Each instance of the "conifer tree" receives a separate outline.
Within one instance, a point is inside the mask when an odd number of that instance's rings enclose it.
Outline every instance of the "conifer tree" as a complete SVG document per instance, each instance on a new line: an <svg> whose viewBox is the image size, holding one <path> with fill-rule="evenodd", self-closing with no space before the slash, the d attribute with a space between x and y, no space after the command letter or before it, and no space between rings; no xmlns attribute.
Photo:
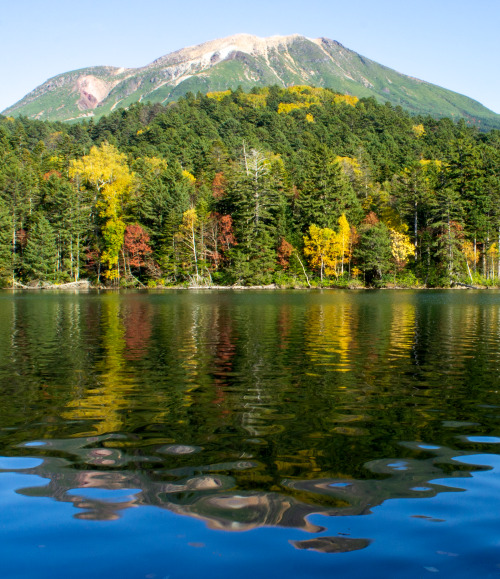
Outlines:
<svg viewBox="0 0 500 579"><path fill-rule="evenodd" d="M379 221L377 217L372 213L367 216L359 228L359 240L355 252L355 256L358 262L360 268L363 272L365 277L365 282L370 285L375 280L380 280L390 267L391 249L390 235L389 230L385 224Z"/></svg>
<svg viewBox="0 0 500 579"><path fill-rule="evenodd" d="M278 242L277 217L283 202L284 166L280 157L255 150L244 151L242 162L230 177L229 198L234 210L234 219L238 248L231 252L232 258L231 272L239 279L245 279L252 283L269 283L276 266L276 249Z"/></svg>
<svg viewBox="0 0 500 579"><path fill-rule="evenodd" d="M10 233L11 223L11 217L8 209L3 202L0 201L0 285L5 285L8 280L12 278L13 274L13 266L12 241Z"/></svg>
<svg viewBox="0 0 500 579"><path fill-rule="evenodd" d="M24 269L30 278L45 281L55 281L57 276L57 251L56 238L53 230L48 220L41 214L34 216L32 224L30 228L26 248L24 252Z"/></svg>
<svg viewBox="0 0 500 579"><path fill-rule="evenodd" d="M317 146L308 157L306 170L297 203L302 232L314 223L321 228L334 228L340 216L344 213L349 221L357 222L361 215L361 205L355 194L350 182L346 177L332 152L325 146Z"/></svg>

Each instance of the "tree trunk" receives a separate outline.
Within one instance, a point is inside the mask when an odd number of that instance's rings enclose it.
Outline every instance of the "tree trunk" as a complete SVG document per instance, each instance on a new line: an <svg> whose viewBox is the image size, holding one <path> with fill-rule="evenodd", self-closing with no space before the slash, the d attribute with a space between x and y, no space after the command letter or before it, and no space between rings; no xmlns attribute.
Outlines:
<svg viewBox="0 0 500 579"><path fill-rule="evenodd" d="M487 269L486 256L488 244L486 239L483 243L483 254L482 258L483 264L483 274L486 279L488 277L487 273Z"/></svg>
<svg viewBox="0 0 500 579"><path fill-rule="evenodd" d="M76 257L76 262L75 277L75 281L79 281L79 271L80 245L80 238L79 233L77 237Z"/></svg>
<svg viewBox="0 0 500 579"><path fill-rule="evenodd" d="M298 260L303 270L306 280L308 284L309 288L311 288L311 285L308 277L304 266L303 263L300 258L295 252L294 254L295 256Z"/></svg>
<svg viewBox="0 0 500 579"><path fill-rule="evenodd" d="M192 244L194 259L195 263L195 267L197 282L198 282L199 273L198 272L198 262L197 258L196 245L194 227L194 223L191 228L192 230Z"/></svg>

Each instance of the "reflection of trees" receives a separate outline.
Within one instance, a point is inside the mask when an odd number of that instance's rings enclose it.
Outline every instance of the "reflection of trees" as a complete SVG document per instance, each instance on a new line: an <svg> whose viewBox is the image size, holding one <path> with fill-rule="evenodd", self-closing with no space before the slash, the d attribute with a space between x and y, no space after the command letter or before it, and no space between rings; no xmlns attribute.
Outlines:
<svg viewBox="0 0 500 579"><path fill-rule="evenodd" d="M444 476L439 465L446 464L453 466L458 451L444 448L435 451L436 456L422 460L399 461L391 459L373 461L366 466L375 474L383 474L386 478L365 480L337 479L286 480L283 484L290 492L289 496L273 491L234 491L236 472L255 468L255 463L247 461L192 466L172 469L159 453L147 455L129 455L122 450L103 447L121 440L119 434L76 439L46 441L43 450L44 455L64 455L69 458L47 457L40 466L19 471L49 480L47 485L21 489L16 491L27 496L46 497L73 504L80 511L74 516L84 519L109 520L118 518L121 511L132 507L153 506L202 520L212 529L231 531L242 531L265 526L295 527L315 534L326 530L308 521L309 514L320 513L326 516L347 516L368 514L376 506L388 499L396 497L430 497L441 491L460 491L455 487L451 488L433 484L431 480ZM299 543L295 547L329 551L361 549L361 543L323 537L315 541ZM122 491L117 499L106 496L109 491ZM463 468L450 476L470 476ZM85 464L86 468L75 469L71 463ZM171 450L180 452L178 446Z"/></svg>
<svg viewBox="0 0 500 579"><path fill-rule="evenodd" d="M22 423L25 436L30 423L45 422L48 434L56 432L55 424L59 422L59 416L66 403L82 388L95 384L95 370L86 345L87 334L86 321L92 319L92 304L83 296L72 293L55 295L49 292L16 293L4 294L0 310L2 329L0 341L0 423L12 425Z"/></svg>
<svg viewBox="0 0 500 579"><path fill-rule="evenodd" d="M393 360L397 358L404 358L409 359L415 342L415 305L407 300L395 303L391 311L392 316L390 330L390 349L388 353L389 360Z"/></svg>
<svg viewBox="0 0 500 579"><path fill-rule="evenodd" d="M491 403L491 391L499 388L499 307L486 291L487 308L459 293L444 303L440 292L409 293L283 292L264 294L225 291L218 293L113 294L81 296L33 295L0 308L6 331L0 338L0 370L2 374L0 416L3 427L0 438L11 452L20 441L64 439L66 447L46 447L47 462L39 472L52 480L43 492L84 509L82 516L108 518L133 505L151 504L202 519L215 528L245 528L269 524L308 527L307 513L358 514L392 496L416 496L410 485L437 476L412 448L401 446L400 441L422 440L456 445L454 434L442 421L475 421L483 433L496 428L495 414L478 406ZM79 488L135 490L121 502L101 500L77 492ZM392 455L406 461L407 471L381 470L374 466ZM352 483L344 489L330 486L337 480ZM83 443L78 437L97 434ZM79 448L67 447L71 439Z"/></svg>
<svg viewBox="0 0 500 579"><path fill-rule="evenodd" d="M346 372L352 370L352 344L354 331L352 305L342 301L335 303L320 303L308 309L306 328L306 352L319 371L330 370Z"/></svg>
<svg viewBox="0 0 500 579"><path fill-rule="evenodd" d="M133 298L126 301L123 306L123 321L125 328L125 358L129 360L139 360L146 355L149 344L152 329L151 325L153 313L152 312L151 304L138 296L138 300Z"/></svg>
<svg viewBox="0 0 500 579"><path fill-rule="evenodd" d="M224 308L224 304L218 304L213 308L212 315L212 320L210 324L211 332L211 341L212 359L210 372L213 376L215 393L212 402L216 406L221 408L220 414L221 418L226 418L231 413L227 405L227 398L226 389L230 380L231 373L233 372L233 362L236 351L236 338L233 322L233 318L228 308Z"/></svg>
<svg viewBox="0 0 500 579"><path fill-rule="evenodd" d="M128 395L133 385L130 375L123 371L125 362L124 353L126 345L124 328L120 310L121 303L120 296L116 294L111 294L103 297L101 317L102 332L101 336L103 355L96 365L99 371L100 386L81 397L73 399L68 405L63 417L70 420L88 420L92 422L96 433L101 434L111 432L120 432L122 425L122 413L129 407Z"/></svg>
<svg viewBox="0 0 500 579"><path fill-rule="evenodd" d="M209 472L222 469L235 471L254 467L253 463L242 461L217 465L201 465L191 470L202 474L184 476L187 471L183 469L175 482L166 482L161 479L166 475L173 479L175 470L166 471L125 468L141 459L145 463L159 464L159 456L138 457L128 456L121 450L105 448L87 448L89 444L103 443L115 440L114 436L101 436L85 439L53 440L46 443L44 451L72 455L76 461L94 467L94 469L77 470L71 467L67 460L58 458L47 458L40 466L22 471L51 480L47 485L24 489L17 491L28 496L44 496L71 503L84 511L77 514L78 518L104 520L116 519L120 511L132 507L149 505L168 509L178 514L188 515L205 521L211 528L223 530L247 530L261 526L279 526L300 528L315 533L321 529L305 520L307 515L322 510L276 493L242 492L236 493L230 490L234 487L234 477ZM130 494L118 501L89 497L84 489L99 489L106 491L129 490Z"/></svg>
<svg viewBox="0 0 500 579"><path fill-rule="evenodd" d="M313 539L298 541L290 541L291 544L298 549L304 549L327 553L340 553L349 552L362 549L368 547L371 541L366 539L361 539L337 537L321 537Z"/></svg>

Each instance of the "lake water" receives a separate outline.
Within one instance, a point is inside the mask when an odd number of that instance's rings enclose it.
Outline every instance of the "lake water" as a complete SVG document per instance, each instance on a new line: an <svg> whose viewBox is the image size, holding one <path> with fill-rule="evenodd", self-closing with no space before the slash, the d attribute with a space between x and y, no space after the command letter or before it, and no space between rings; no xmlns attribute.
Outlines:
<svg viewBox="0 0 500 579"><path fill-rule="evenodd" d="M5 292L0 295L0 572L2 578L227 578L427 577L498 577L500 573L500 291L236 291L226 290L70 294Z"/></svg>

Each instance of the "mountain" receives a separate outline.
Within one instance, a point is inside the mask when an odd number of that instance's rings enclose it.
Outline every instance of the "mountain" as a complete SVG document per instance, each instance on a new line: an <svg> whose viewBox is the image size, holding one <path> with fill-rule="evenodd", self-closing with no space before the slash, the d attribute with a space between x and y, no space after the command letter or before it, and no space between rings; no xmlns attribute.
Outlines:
<svg viewBox="0 0 500 579"><path fill-rule="evenodd" d="M168 103L187 93L218 91L240 87L247 90L254 86L271 85L287 86L304 84L330 88L336 92L363 97L374 97L379 101L401 106L412 113L427 114L439 117L463 118L483 128L500 128L500 116L472 99L418 79L404 75L351 51L335 41L324 38L312 39L297 35L262 38L246 34L233 36L182 49L164 56L141 68L91 67L61 74L48 80L2 113L6 115L65 121L101 116L119 107L126 107L136 101Z"/></svg>

